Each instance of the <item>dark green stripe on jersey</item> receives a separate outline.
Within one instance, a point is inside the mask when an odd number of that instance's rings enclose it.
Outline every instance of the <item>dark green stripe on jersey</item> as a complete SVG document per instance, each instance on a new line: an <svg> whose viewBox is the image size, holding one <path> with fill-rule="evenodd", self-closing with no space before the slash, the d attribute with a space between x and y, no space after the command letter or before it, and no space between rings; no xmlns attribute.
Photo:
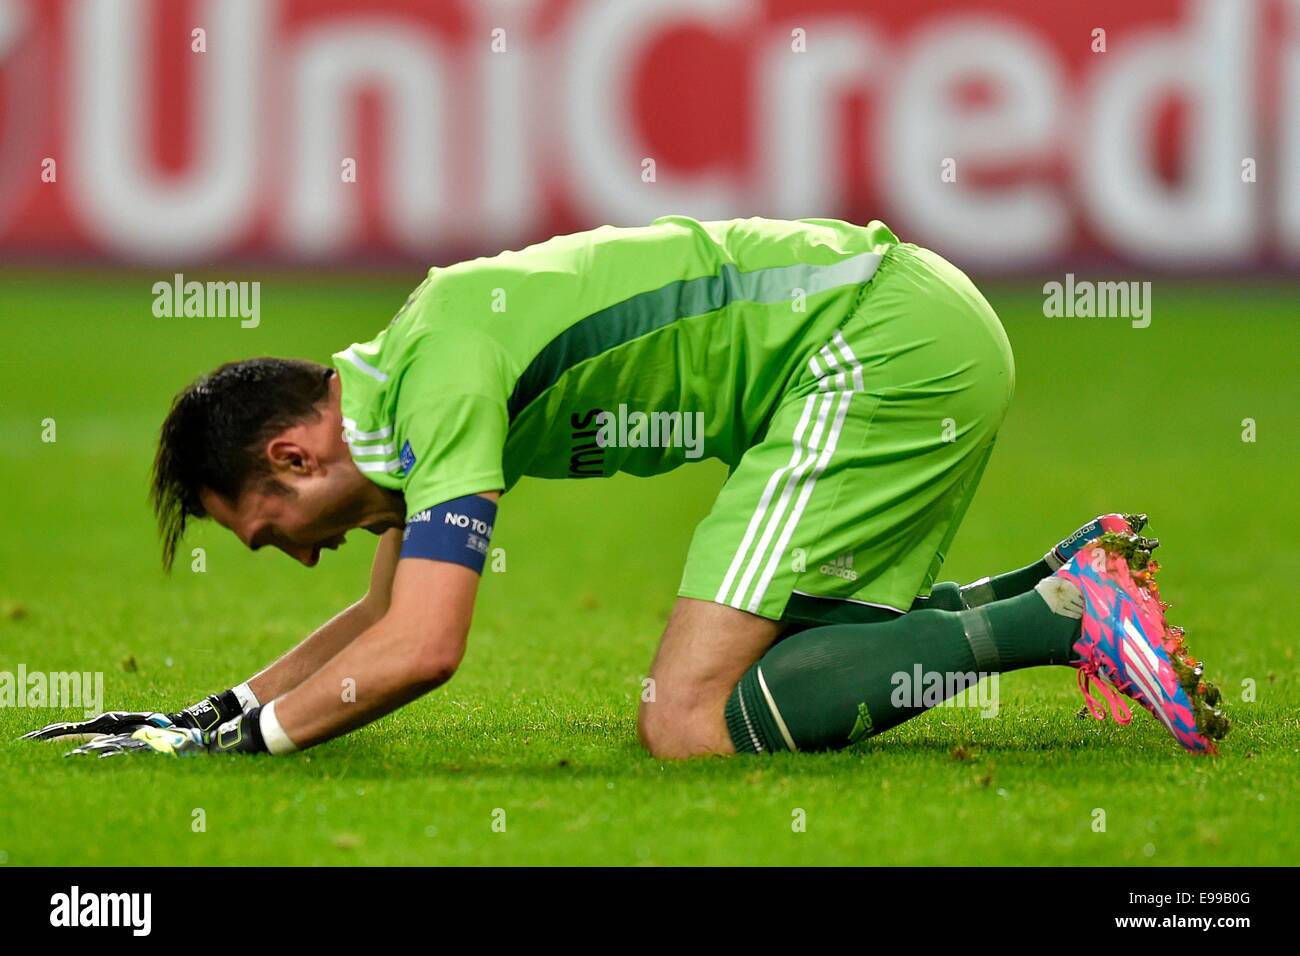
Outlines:
<svg viewBox="0 0 1300 956"><path fill-rule="evenodd" d="M627 342L663 328L676 321L719 311L734 302L772 303L791 299L795 289L803 289L807 295L870 278L879 260L878 254L865 253L827 265L799 264L742 272L732 263L725 263L717 274L676 281L629 298L583 318L559 334L537 354L518 379L507 406L511 421L574 366Z"/></svg>

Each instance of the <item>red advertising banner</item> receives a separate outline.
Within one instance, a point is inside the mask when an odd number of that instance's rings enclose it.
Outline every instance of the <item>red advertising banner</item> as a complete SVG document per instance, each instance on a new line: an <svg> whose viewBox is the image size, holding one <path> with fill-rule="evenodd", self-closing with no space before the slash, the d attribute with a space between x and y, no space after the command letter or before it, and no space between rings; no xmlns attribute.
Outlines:
<svg viewBox="0 0 1300 956"><path fill-rule="evenodd" d="M883 218L900 234L985 269L1019 269L1080 257L1186 270L1294 267L1300 260L1300 3L1289 0L1178 0L815 2L772 0L515 0L413 3L343 0L0 0L0 258L53 257L156 264L267 258L292 263L437 262L602 223L634 224L674 211L708 219L744 216Z"/></svg>

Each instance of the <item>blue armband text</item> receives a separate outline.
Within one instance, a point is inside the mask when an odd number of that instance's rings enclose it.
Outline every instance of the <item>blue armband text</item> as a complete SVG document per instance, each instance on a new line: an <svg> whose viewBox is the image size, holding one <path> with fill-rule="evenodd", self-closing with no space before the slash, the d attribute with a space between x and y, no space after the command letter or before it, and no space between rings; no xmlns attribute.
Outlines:
<svg viewBox="0 0 1300 956"><path fill-rule="evenodd" d="M471 495L449 501L421 511L407 518L399 558L423 558L460 564L482 574L497 509L496 503L477 495Z"/></svg>

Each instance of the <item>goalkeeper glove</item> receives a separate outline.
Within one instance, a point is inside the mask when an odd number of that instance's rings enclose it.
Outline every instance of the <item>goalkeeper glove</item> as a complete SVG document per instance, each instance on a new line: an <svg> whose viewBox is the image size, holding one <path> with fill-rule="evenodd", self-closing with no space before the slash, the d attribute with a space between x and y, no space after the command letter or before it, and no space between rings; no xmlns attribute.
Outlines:
<svg viewBox="0 0 1300 956"><path fill-rule="evenodd" d="M145 752L175 757L209 753L267 753L260 728L261 707L258 707L223 724L213 731L190 727L144 725L133 731L97 738L70 751L66 756L81 755L108 757L134 752Z"/></svg>
<svg viewBox="0 0 1300 956"><path fill-rule="evenodd" d="M243 706L233 689L217 694L213 694L174 714L116 711L103 713L83 721L53 723L22 735L23 739L49 739L63 737L91 737L107 734L113 735L126 734L143 727L212 730L244 713Z"/></svg>

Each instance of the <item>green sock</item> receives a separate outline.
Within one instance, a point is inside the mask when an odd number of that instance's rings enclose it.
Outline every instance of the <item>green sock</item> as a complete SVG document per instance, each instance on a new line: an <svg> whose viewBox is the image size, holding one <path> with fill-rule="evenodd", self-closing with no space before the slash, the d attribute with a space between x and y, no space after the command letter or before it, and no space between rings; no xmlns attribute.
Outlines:
<svg viewBox="0 0 1300 956"><path fill-rule="evenodd" d="M961 586L955 582L938 582L933 585L929 594L923 597L919 596L915 599L910 610L914 612L920 610L934 610L957 611L967 609L961 594Z"/></svg>
<svg viewBox="0 0 1300 956"><path fill-rule="evenodd" d="M1038 582L1051 575L1055 569L1043 558L1031 565L993 577L988 577L964 586L951 582L941 582L934 585L928 598L918 598L913 605L913 610L934 609L956 611L981 606L1023 594L1033 589Z"/></svg>
<svg viewBox="0 0 1300 956"><path fill-rule="evenodd" d="M727 723L736 752L837 749L902 723L971 685L983 676L1032 666L1067 663L1079 630L1079 619L1053 612L1037 590L985 606L956 612L936 610L914 611L887 623L833 625L809 629L777 644L743 675L725 705Z"/></svg>
<svg viewBox="0 0 1300 956"><path fill-rule="evenodd" d="M956 611L984 605L1022 594L1032 589L1042 580L1053 574L1061 566L1063 554L1067 557L1077 550L1079 543L1099 534L1101 530L1100 519L1095 519L1081 527L1061 541L1042 558L1028 566L961 586L953 582L943 582L933 585L930 595L924 598L918 597L912 606L911 610L932 609ZM1139 520L1145 525L1145 516L1139 516Z"/></svg>

